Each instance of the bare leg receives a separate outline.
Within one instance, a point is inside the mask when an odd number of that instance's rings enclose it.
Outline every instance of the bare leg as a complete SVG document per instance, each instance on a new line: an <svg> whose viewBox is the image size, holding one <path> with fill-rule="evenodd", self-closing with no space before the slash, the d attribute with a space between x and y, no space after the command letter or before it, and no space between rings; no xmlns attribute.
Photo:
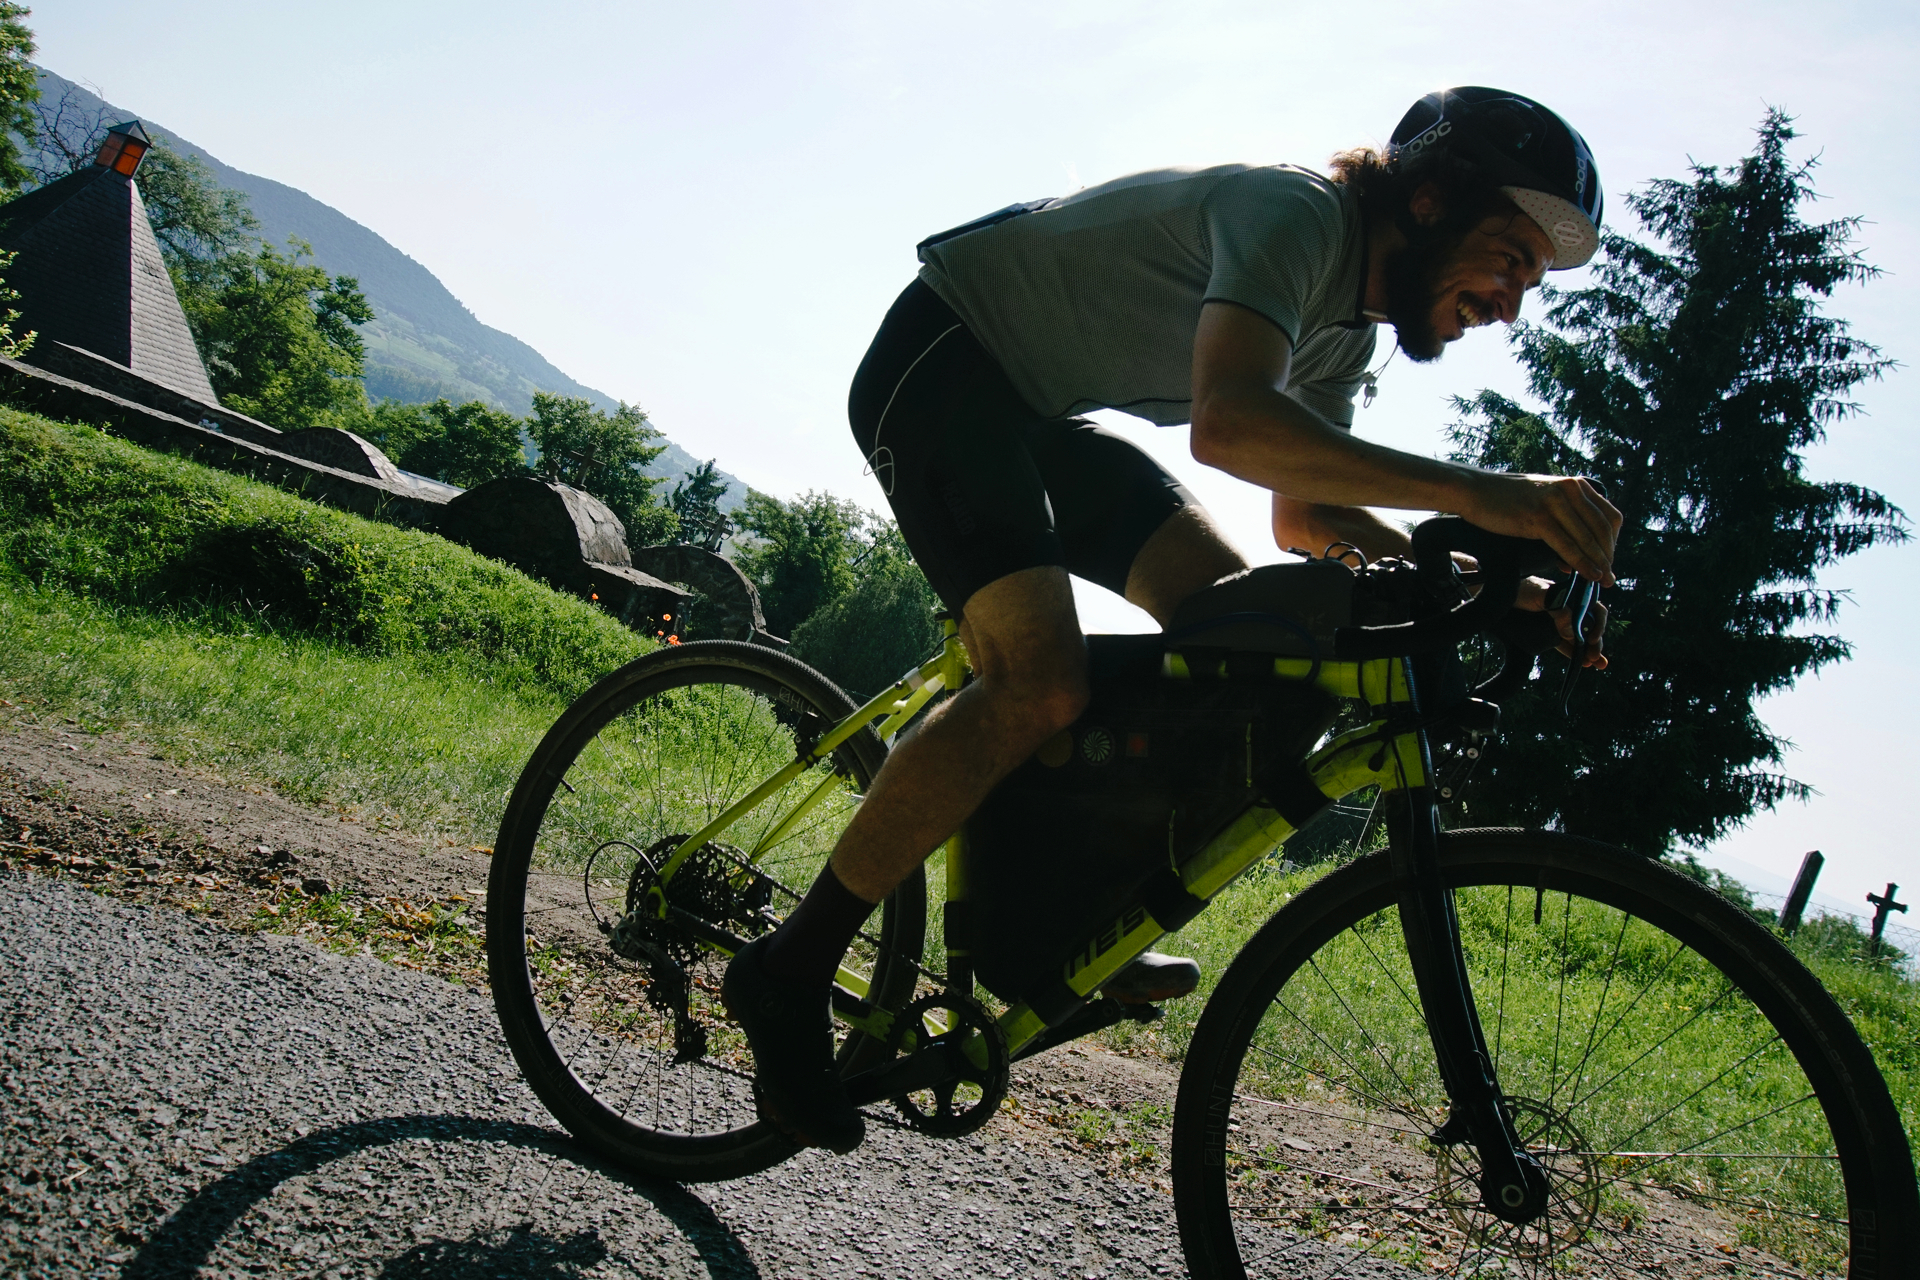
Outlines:
<svg viewBox="0 0 1920 1280"><path fill-rule="evenodd" d="M878 902L965 821L993 787L1045 741L1075 720L1087 698L1085 649L1066 571L1045 566L1014 573L981 589L967 601L962 631L977 679L930 714L917 731L896 746L873 781L857 814L841 837L832 859L833 871L848 890L869 902Z"/></svg>
<svg viewBox="0 0 1920 1280"><path fill-rule="evenodd" d="M847 888L867 902L878 902L972 814L994 785L1079 714L1087 697L1084 645L1066 572L1054 566L1014 573L981 589L967 602L962 630L978 679L928 717L919 730L893 749L832 856L833 871ZM1180 602L1222 577L1246 568L1246 561L1197 505L1171 515L1138 552L1127 583L1127 596L1165 625Z"/></svg>
<svg viewBox="0 0 1920 1280"><path fill-rule="evenodd" d="M1166 519L1136 554L1126 585L1126 599L1149 613L1165 628L1180 603L1221 578L1248 568L1246 559L1227 539L1204 507L1187 506Z"/></svg>

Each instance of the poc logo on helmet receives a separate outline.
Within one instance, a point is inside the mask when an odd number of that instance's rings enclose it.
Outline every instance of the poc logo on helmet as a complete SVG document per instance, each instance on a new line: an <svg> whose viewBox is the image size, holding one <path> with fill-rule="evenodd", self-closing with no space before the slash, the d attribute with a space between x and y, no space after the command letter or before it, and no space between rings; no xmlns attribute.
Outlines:
<svg viewBox="0 0 1920 1280"><path fill-rule="evenodd" d="M1453 122L1443 119L1398 149L1405 155L1415 155L1434 144L1451 133L1453 129Z"/></svg>

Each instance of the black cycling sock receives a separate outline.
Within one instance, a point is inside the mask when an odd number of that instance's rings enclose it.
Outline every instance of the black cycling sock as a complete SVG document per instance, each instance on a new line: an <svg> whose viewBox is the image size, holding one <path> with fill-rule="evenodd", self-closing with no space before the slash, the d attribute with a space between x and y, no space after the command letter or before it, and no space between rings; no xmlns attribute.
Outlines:
<svg viewBox="0 0 1920 1280"><path fill-rule="evenodd" d="M830 865L824 868L799 904L768 939L762 958L764 970L774 980L806 989L824 988L829 986L850 943L875 907L846 888Z"/></svg>

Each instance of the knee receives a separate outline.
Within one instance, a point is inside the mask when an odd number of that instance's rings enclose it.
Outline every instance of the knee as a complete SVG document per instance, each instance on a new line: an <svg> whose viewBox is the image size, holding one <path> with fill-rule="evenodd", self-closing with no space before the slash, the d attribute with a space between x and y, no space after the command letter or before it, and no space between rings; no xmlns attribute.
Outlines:
<svg viewBox="0 0 1920 1280"><path fill-rule="evenodd" d="M1072 725L1085 710L1090 700L1090 693L1084 669L1049 684L1042 689L1035 690L1029 700L1032 715L1031 728L1040 738L1049 737Z"/></svg>
<svg viewBox="0 0 1920 1280"><path fill-rule="evenodd" d="M1019 737L1043 740L1075 723L1091 699L1083 656L1079 661L1046 668L1030 667L983 678L983 682L1000 707L1002 716L1014 725Z"/></svg>

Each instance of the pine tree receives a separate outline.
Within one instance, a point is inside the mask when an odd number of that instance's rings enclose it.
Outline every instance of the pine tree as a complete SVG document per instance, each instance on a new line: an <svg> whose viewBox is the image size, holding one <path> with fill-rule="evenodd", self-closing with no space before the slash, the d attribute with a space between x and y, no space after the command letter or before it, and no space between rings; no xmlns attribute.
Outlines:
<svg viewBox="0 0 1920 1280"><path fill-rule="evenodd" d="M1784 798L1805 798L1809 789L1780 770L1783 742L1759 720L1754 701L1850 654L1846 640L1828 632L1845 594L1820 587L1818 572L1849 554L1908 539L1906 516L1879 493L1858 484L1809 480L1803 452L1856 408L1848 393L1892 364L1822 308L1836 287L1877 276L1852 244L1860 219L1806 222L1813 165L1790 162L1791 118L1771 110L1760 126L1756 151L1728 170L1696 165L1689 180L1658 180L1626 201L1656 244L1609 233L1594 285L1575 291L1544 290L1547 325L1517 326L1513 338L1544 417L1490 391L1456 404L1470 419L1453 429L1459 458L1488 468L1587 474L1601 481L1625 517L1607 642L1612 668L1582 683L1569 721L1541 687L1557 688L1562 667L1551 659L1532 696L1515 698L1466 798L1468 821L1556 826L1653 854L1707 843Z"/></svg>
<svg viewBox="0 0 1920 1280"><path fill-rule="evenodd" d="M719 517L719 502L726 495L728 484L716 475L717 459L709 459L677 482L669 494L668 505L685 525L713 521Z"/></svg>
<svg viewBox="0 0 1920 1280"><path fill-rule="evenodd" d="M30 62L37 48L32 33L23 20L31 14L30 8L10 0L0 0L0 194L9 194L33 182L33 174L24 162L22 139L30 149L36 137L38 120L34 107L40 97L35 66Z"/></svg>

